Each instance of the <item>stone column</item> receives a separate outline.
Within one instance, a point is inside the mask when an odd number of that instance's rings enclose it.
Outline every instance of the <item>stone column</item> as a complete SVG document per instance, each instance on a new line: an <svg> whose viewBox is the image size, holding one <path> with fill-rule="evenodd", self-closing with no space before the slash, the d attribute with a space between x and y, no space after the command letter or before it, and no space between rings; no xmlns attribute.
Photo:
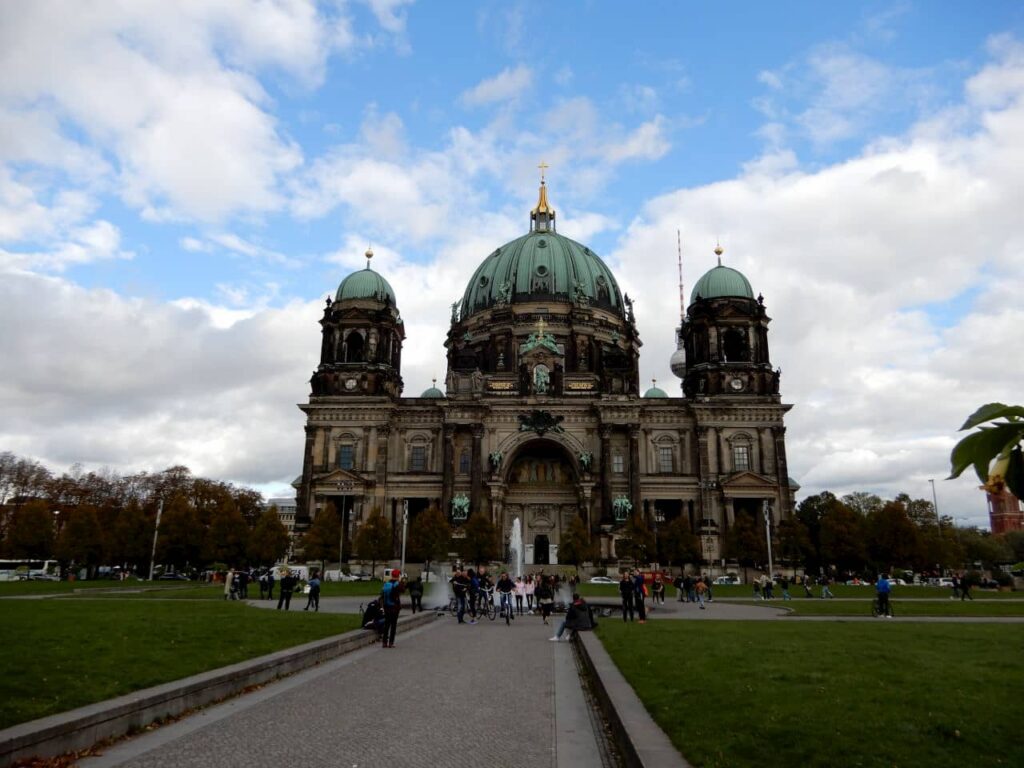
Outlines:
<svg viewBox="0 0 1024 768"><path fill-rule="evenodd" d="M698 479L700 491L697 510L697 522L711 516L711 491L713 484L710 462L709 440L713 438L713 432L708 427L697 426L698 464Z"/></svg>
<svg viewBox="0 0 1024 768"><path fill-rule="evenodd" d="M454 470L454 425L445 424L443 428L443 465L442 512L447 519L451 514L451 504L453 492Z"/></svg>
<svg viewBox="0 0 1024 768"><path fill-rule="evenodd" d="M475 514L483 509L482 476L482 440L484 432L483 424L474 424L472 428L471 478L471 514Z"/></svg>
<svg viewBox="0 0 1024 768"><path fill-rule="evenodd" d="M310 525L313 515L314 502L312 490L313 454L316 431L315 427L308 424L305 428L305 440L302 479L300 489L300 496L298 500L295 524L296 530L305 531Z"/></svg>
<svg viewBox="0 0 1024 768"><path fill-rule="evenodd" d="M611 438L611 426L603 424L600 428L601 454L602 509L600 516L600 522L611 522L612 509L611 486L612 481Z"/></svg>
<svg viewBox="0 0 1024 768"><path fill-rule="evenodd" d="M629 431L630 491L630 500L633 506L634 513L641 511L640 476L640 463L639 440L640 432L639 425L631 425Z"/></svg>
<svg viewBox="0 0 1024 768"><path fill-rule="evenodd" d="M790 505L790 495L787 458L786 458L784 438L786 429L784 426L771 427L775 446L777 480L779 487L780 503L778 513L778 520L787 519L793 514Z"/></svg>

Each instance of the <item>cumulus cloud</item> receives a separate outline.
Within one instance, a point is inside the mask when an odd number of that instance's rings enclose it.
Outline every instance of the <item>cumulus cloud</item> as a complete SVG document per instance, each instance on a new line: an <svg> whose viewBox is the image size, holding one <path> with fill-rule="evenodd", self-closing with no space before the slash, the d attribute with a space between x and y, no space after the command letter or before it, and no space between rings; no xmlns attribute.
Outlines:
<svg viewBox="0 0 1024 768"><path fill-rule="evenodd" d="M714 263L713 244L720 235L726 248L724 262L746 274L774 317L769 336L774 364L781 365L783 399L796 405L787 420L790 469L807 492L864 490L930 496L927 479L945 477L956 428L977 405L992 400L1018 402L1024 363L1012 353L1024 323L1024 310L1006 287L1024 283L1024 240L1019 233L1019 202L1024 196L1019 169L1024 149L1024 81L1020 81L1019 47L1001 41L991 47L996 59L964 84L963 104L928 116L903 135L876 142L851 159L809 173L789 163L752 163L736 179L676 192L649 201L611 258L632 268L620 271L625 287L637 300L637 314L645 341L643 374L672 382L667 359L673 347L673 328L658 318L678 316L676 295L663 287L675 279L675 228L683 228L686 277L690 285ZM937 486L942 510L985 525L985 500L967 477Z"/></svg>
<svg viewBox="0 0 1024 768"><path fill-rule="evenodd" d="M486 79L464 92L460 98L463 104L473 107L511 101L517 98L531 86L533 78L532 70L523 64L513 68L507 68L494 77Z"/></svg>

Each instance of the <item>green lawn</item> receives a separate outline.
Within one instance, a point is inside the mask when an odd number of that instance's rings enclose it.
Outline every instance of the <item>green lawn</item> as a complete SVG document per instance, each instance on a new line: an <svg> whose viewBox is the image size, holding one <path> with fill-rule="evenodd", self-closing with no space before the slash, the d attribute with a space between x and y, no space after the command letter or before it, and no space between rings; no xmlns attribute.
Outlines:
<svg viewBox="0 0 1024 768"><path fill-rule="evenodd" d="M137 600L74 601L70 600L0 600L0 623L7 638L0 648L0 728L48 715L357 628L360 618L355 615L305 613L294 609L288 613L251 608L240 603L210 602L179 603Z"/></svg>
<svg viewBox="0 0 1024 768"><path fill-rule="evenodd" d="M769 766L856 766L864 768L1024 766L1024 742L1019 737L1018 709L1024 675L1024 630L1019 626L965 624L833 623L655 622L644 625L605 621L598 630L600 638L653 717L693 765L737 768Z"/></svg>
<svg viewBox="0 0 1024 768"><path fill-rule="evenodd" d="M1005 600L982 602L907 600L892 600L893 614L900 616L975 616L979 617L1024 616L1024 600L1010 601ZM870 615L872 600L820 600L756 602L751 601L750 604L762 607L768 606L791 609L795 615L826 615L843 616Z"/></svg>
<svg viewBox="0 0 1024 768"><path fill-rule="evenodd" d="M147 586L148 582L105 580L77 581L20 581L0 582L0 597L24 595L44 595L64 593L71 593L78 590L113 589L127 589L143 587ZM165 585L169 582L155 582L159 584Z"/></svg>
<svg viewBox="0 0 1024 768"><path fill-rule="evenodd" d="M906 586L894 588L896 599L950 599L951 589L925 586ZM753 595L752 585L712 585L714 599L751 599ZM872 598L874 594L873 586L831 585L830 589L837 598ZM580 583L578 590L582 596L618 596L618 585L594 585L587 583ZM1024 592L1002 592L991 590L973 590L972 595L979 599L1024 599ZM803 587L799 585L790 586L790 593L794 601L805 600ZM677 590L670 584L666 588L666 599L675 599ZM816 599L820 596L821 587L815 586L812 589ZM774 593L776 599L781 600L781 589L776 586Z"/></svg>

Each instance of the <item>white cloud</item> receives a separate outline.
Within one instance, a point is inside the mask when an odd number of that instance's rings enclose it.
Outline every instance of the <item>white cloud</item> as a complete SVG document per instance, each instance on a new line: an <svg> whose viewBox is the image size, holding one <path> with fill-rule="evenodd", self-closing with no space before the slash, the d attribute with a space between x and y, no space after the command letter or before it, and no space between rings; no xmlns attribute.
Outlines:
<svg viewBox="0 0 1024 768"><path fill-rule="evenodd" d="M513 68L507 68L494 77L484 80L461 94L460 99L466 106L486 106L494 103L511 101L516 99L532 85L533 73L531 69L523 64Z"/></svg>

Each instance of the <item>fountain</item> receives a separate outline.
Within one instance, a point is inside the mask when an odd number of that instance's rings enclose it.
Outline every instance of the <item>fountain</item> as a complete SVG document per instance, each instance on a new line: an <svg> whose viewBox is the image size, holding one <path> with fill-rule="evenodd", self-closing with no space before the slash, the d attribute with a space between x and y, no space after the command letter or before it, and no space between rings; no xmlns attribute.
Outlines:
<svg viewBox="0 0 1024 768"><path fill-rule="evenodd" d="M510 568L514 577L522 577L525 562L521 523L519 518L515 517L512 523L512 527L510 537Z"/></svg>

